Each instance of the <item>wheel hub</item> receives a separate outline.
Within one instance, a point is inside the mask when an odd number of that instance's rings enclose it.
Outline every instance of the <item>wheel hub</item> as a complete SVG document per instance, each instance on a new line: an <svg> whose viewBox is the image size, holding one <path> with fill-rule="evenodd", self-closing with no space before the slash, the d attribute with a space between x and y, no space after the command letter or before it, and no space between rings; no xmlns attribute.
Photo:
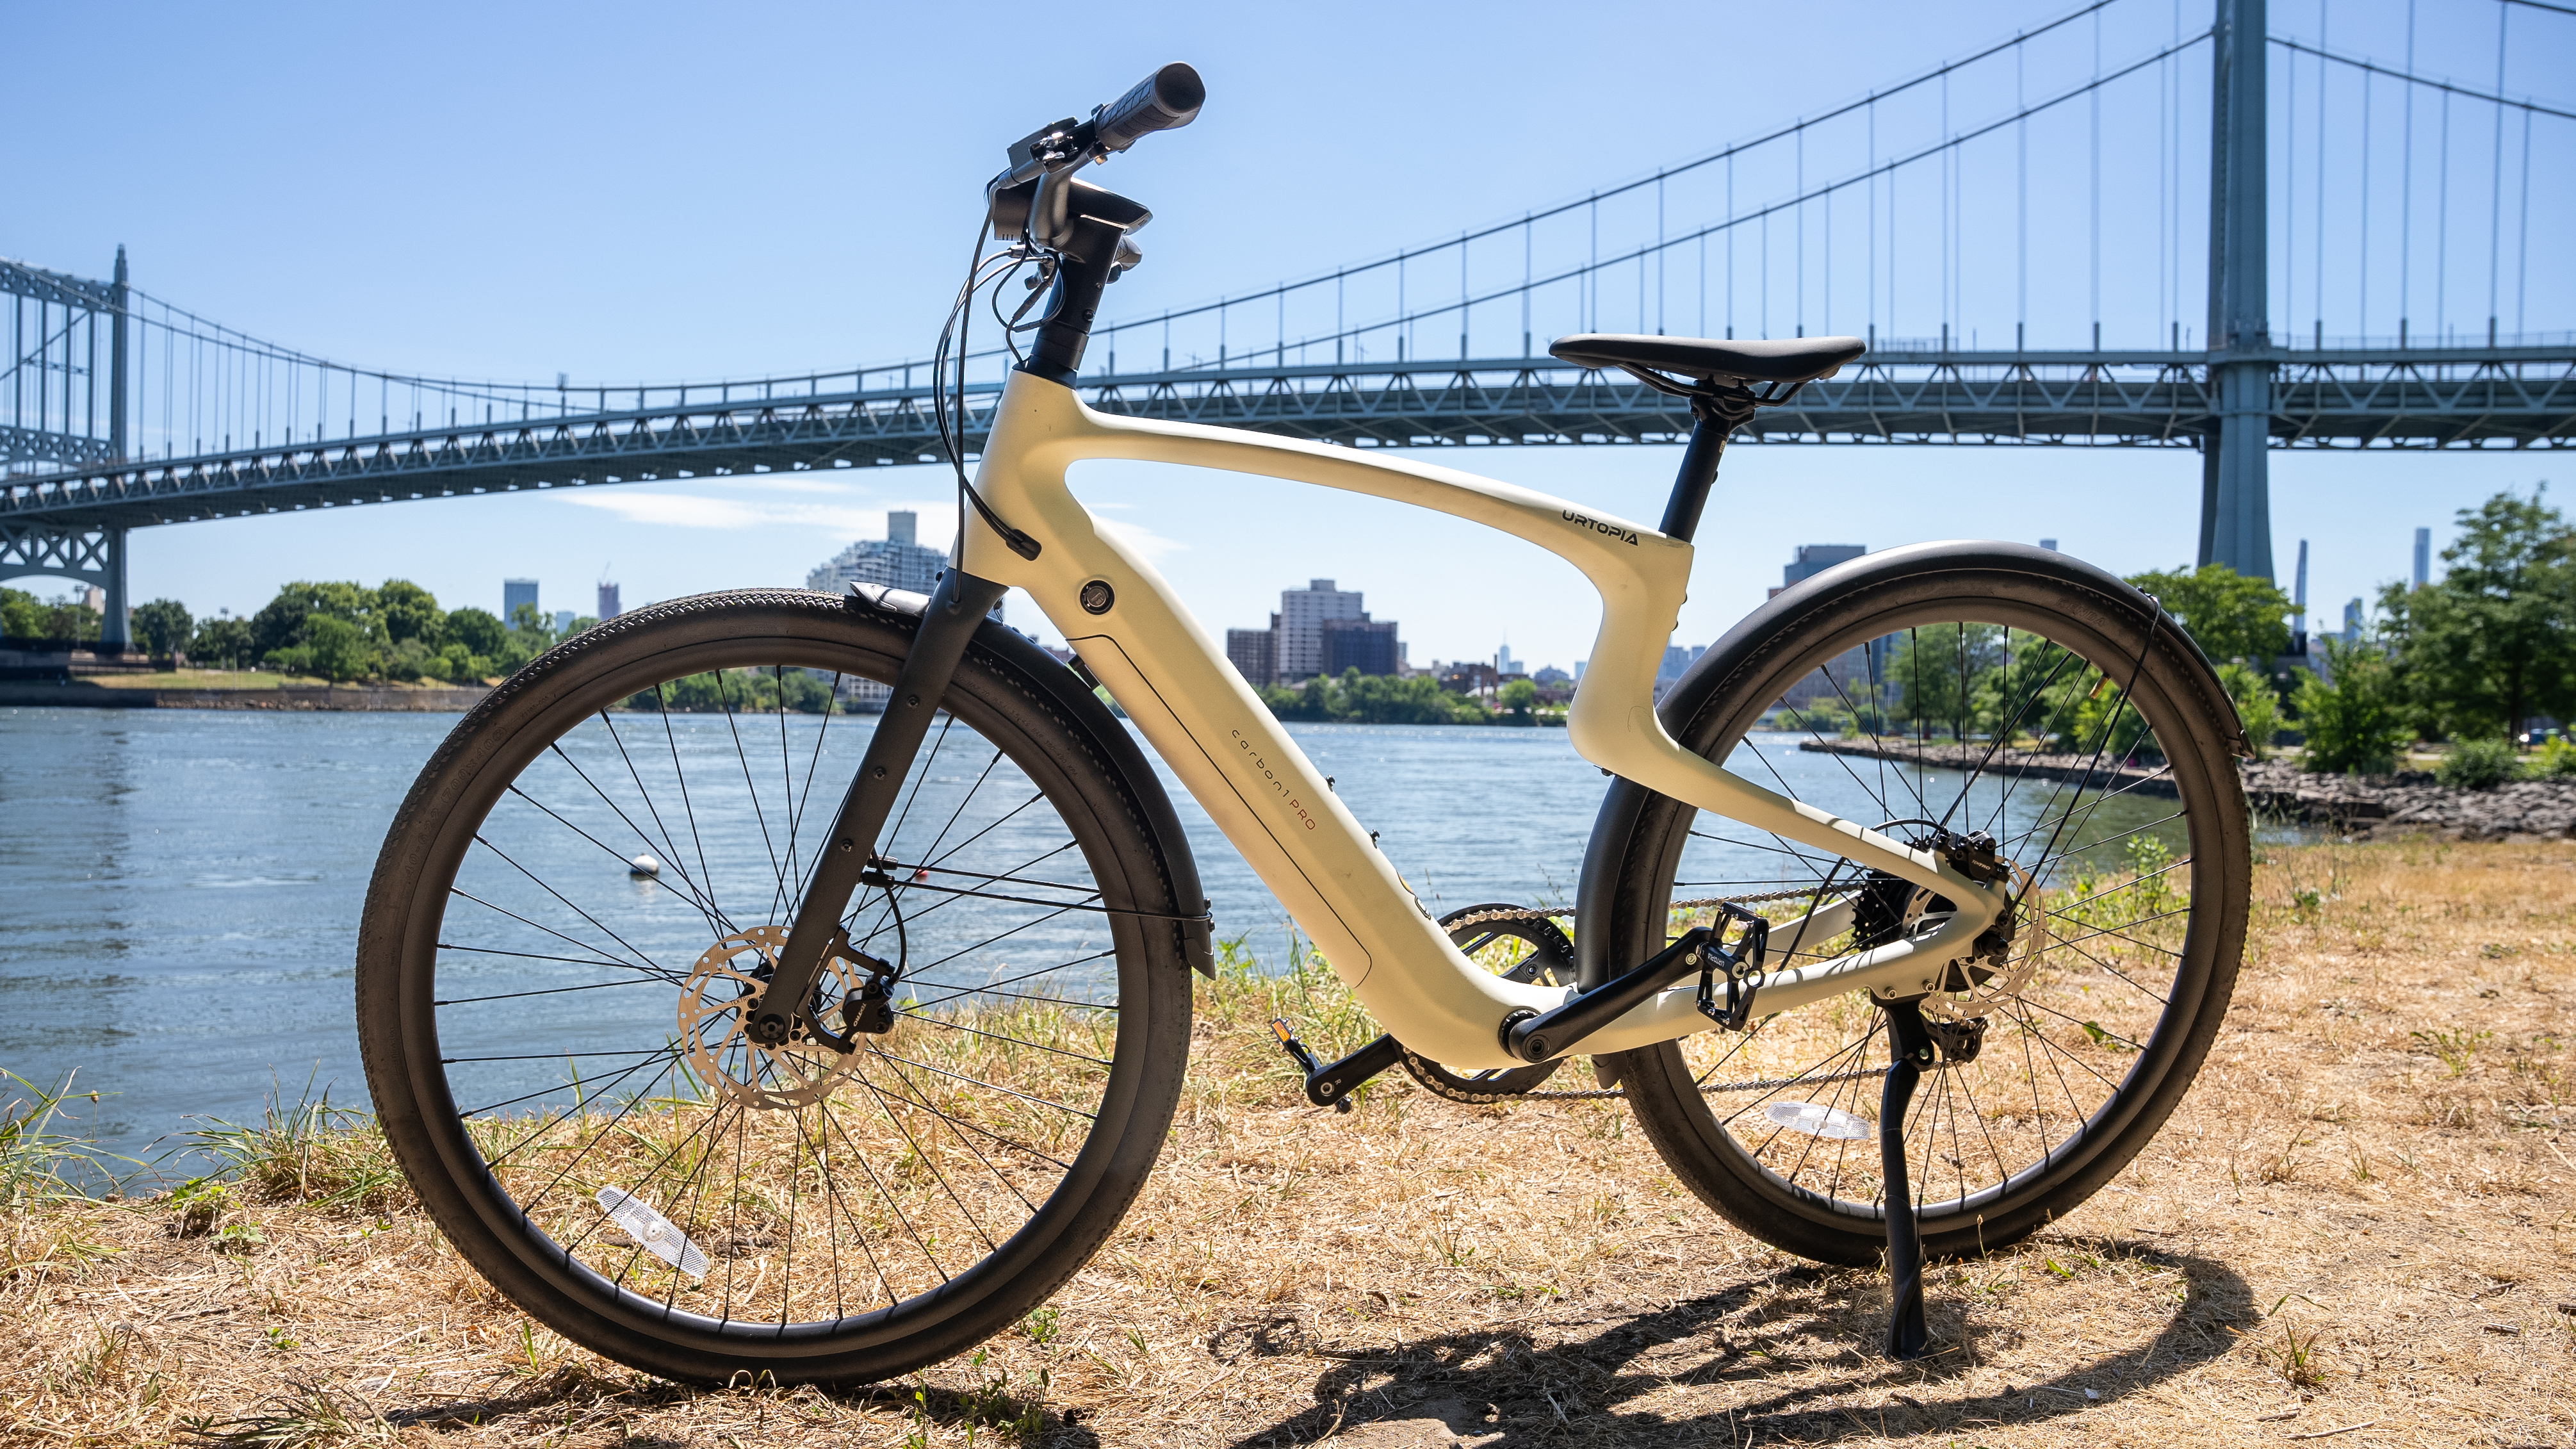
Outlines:
<svg viewBox="0 0 2576 1449"><path fill-rule="evenodd" d="M1983 832L1958 835L1940 829L1908 843L1937 854L1952 868L1979 884L2005 887L2013 902L1974 943L1970 953L1944 964L1935 990L1917 999L1927 1018L1962 1023L1983 1018L2026 986L2047 943L2046 917L2028 870L2001 855L1994 838ZM1873 871L1855 900L1855 946L1862 951L1915 936L1957 909L1949 899L1886 872Z"/></svg>
<svg viewBox="0 0 2576 1449"><path fill-rule="evenodd" d="M710 1092L747 1107L790 1111L826 1098L853 1067L859 1053L845 1053L811 1036L801 1023L783 1041L772 1044L755 1039L751 1028L790 932L786 926L757 926L722 937L699 956L680 994L677 1023L689 1065ZM866 992L871 974L857 962L836 953L826 962L817 999L854 998Z"/></svg>

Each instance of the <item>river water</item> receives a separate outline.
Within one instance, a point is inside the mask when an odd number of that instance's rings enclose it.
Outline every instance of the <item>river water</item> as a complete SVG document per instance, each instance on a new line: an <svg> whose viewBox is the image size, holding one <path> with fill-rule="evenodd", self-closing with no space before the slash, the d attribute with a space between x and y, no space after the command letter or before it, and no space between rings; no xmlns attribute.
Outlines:
<svg viewBox="0 0 2576 1449"><path fill-rule="evenodd" d="M185 1131L210 1119L255 1120L272 1095L366 1105L352 1021L352 949L366 881L392 811L455 717L405 714L0 709L0 1067L43 1087L64 1081L101 1099L77 1104L78 1126L111 1152L143 1160L182 1144ZM1436 912L1483 902L1571 904L1586 838L1608 781L1554 729L1289 725L1290 731ZM1244 935L1263 958L1276 960L1288 937L1284 913L1170 777L1165 781L1190 832L1221 936ZM1791 736L1755 736L1732 763L1747 776L1854 815L1874 812L1844 761L1797 750ZM1685 882L1755 879L1778 861L1698 844L1683 865ZM2089 823L2097 834L2128 830L2170 812L2171 803L2129 799ZM0 1101L24 1091L0 1080Z"/></svg>

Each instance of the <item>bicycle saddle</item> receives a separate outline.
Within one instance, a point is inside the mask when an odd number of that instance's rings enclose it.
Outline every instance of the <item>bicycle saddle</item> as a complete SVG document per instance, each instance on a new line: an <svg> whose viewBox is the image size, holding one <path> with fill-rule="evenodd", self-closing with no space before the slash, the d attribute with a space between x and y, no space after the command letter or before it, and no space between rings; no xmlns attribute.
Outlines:
<svg viewBox="0 0 2576 1449"><path fill-rule="evenodd" d="M1866 351L1867 345L1861 338L1840 336L1744 341L1623 334L1579 334L1555 340L1549 351L1560 360L1589 368L1649 369L1698 379L1799 384L1828 376Z"/></svg>

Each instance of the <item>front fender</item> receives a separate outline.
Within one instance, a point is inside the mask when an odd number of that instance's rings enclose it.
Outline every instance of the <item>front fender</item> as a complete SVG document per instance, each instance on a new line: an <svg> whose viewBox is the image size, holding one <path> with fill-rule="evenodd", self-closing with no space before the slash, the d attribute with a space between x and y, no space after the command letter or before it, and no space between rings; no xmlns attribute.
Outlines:
<svg viewBox="0 0 2576 1449"><path fill-rule="evenodd" d="M1068 667L1025 636L988 617L980 626L970 648L1015 671L1101 743L1112 767L1122 775L1155 842L1180 915L1203 914L1209 909L1190 843L1156 771L1126 727ZM925 595L873 584L853 584L847 601L851 607L904 617L916 628L929 600ZM1175 922L1184 959L1202 975L1214 977L1213 931L1210 922L1202 919Z"/></svg>

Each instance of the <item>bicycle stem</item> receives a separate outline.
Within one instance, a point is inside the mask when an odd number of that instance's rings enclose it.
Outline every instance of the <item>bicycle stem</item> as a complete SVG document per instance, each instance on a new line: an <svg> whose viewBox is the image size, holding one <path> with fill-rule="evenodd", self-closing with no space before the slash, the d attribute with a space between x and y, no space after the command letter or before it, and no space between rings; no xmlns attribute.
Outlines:
<svg viewBox="0 0 2576 1449"><path fill-rule="evenodd" d="M1008 586L968 574L953 565L940 577L857 772L848 789L798 905L789 937L745 1032L763 1047L788 1043L800 1023L811 1034L847 1053L853 1044L815 1019L810 999L841 936L841 920L876 852L877 838L892 810L930 725L976 631Z"/></svg>

